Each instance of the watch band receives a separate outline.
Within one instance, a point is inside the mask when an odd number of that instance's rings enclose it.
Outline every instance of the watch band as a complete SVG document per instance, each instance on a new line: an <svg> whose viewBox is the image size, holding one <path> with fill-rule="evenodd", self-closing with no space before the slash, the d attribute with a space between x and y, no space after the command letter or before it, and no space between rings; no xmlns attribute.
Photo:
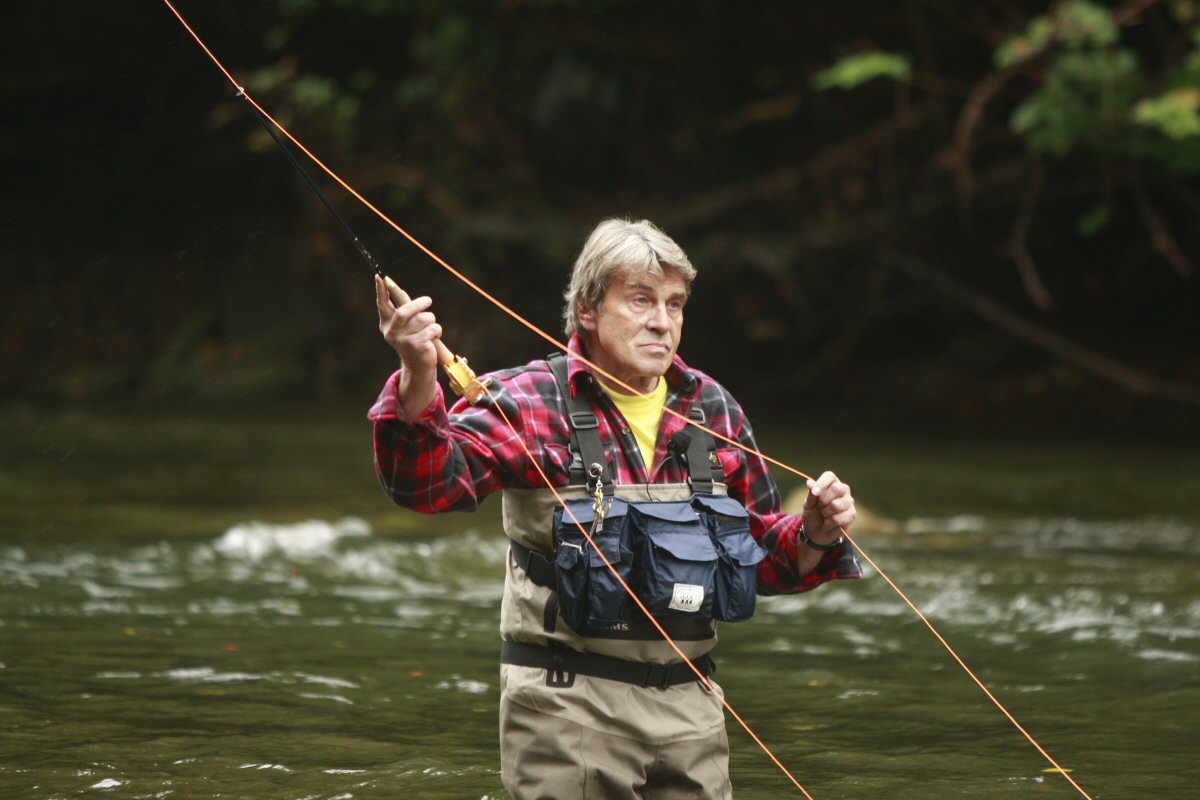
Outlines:
<svg viewBox="0 0 1200 800"><path fill-rule="evenodd" d="M844 541L844 537L840 536L833 542L826 544L821 544L814 541L808 537L803 521L798 531L798 536L803 543L810 548L823 552L828 552L840 546Z"/></svg>

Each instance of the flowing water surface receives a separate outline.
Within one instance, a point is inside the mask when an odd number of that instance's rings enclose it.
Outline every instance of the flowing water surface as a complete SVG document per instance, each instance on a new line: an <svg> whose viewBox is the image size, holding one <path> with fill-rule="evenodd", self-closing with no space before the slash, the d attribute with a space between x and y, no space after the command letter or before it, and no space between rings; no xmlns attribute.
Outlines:
<svg viewBox="0 0 1200 800"><path fill-rule="evenodd" d="M0 486L0 798L502 798L497 746L497 622L506 548L493 499L478 514L429 519L391 508L373 483L367 427L359 410L350 418L227 416L217 419L8 414L0 424L5 443ZM858 535L862 547L926 614L1013 715L1093 798L1200 798L1200 464L1193 450L1168 444L1131 451L1127 444L1021 445L964 440L918 451L900 437L824 442L773 437L789 453L839 465L870 512ZM753 622L722 626L718 677L731 703L816 800L839 798L1068 798L1081 796L994 706L873 568L868 577L797 596L764 598ZM740 799L803 796L731 719L733 784Z"/></svg>

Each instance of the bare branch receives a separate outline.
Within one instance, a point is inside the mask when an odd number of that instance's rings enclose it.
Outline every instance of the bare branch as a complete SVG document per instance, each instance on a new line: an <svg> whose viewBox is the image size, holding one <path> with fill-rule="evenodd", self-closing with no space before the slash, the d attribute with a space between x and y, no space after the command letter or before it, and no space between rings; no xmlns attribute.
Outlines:
<svg viewBox="0 0 1200 800"><path fill-rule="evenodd" d="M676 204L660 213L660 224L676 230L708 221L719 214L750 202L779 195L792 190L815 177L834 175L851 168L882 148L901 132L915 128L925 121L936 117L938 103L927 101L908 110L902 117L888 117L865 129L861 133L818 152L801 165L785 167L741 183L726 187L695 199L685 204Z"/></svg>
<svg viewBox="0 0 1200 800"><path fill-rule="evenodd" d="M799 107L801 96L800 91L789 91L782 94L753 101L716 121L715 128L718 133L726 135L734 133L753 125L789 118L795 115Z"/></svg>
<svg viewBox="0 0 1200 800"><path fill-rule="evenodd" d="M880 261L910 277L934 288L953 301L1013 336L1045 350L1103 379L1114 383L1139 396L1163 398L1189 405L1200 406L1200 387L1174 381L1164 380L1144 374L1124 364L1084 346L1046 327L1023 318L996 303L984 295L963 285L948 274L910 256L892 251L880 253Z"/></svg>
<svg viewBox="0 0 1200 800"><path fill-rule="evenodd" d="M1054 307L1054 300L1042 279L1027 245L1027 238L1045 176L1044 166L1035 163L1022 198L1020 210L1012 230L1006 249L1017 265L1019 275L1026 292L1036 306L1045 312Z"/></svg>
<svg viewBox="0 0 1200 800"><path fill-rule="evenodd" d="M1150 8L1158 4L1162 0L1131 0L1113 11L1112 16L1113 21L1118 25L1127 26L1135 23L1142 14Z"/></svg>
<svg viewBox="0 0 1200 800"><path fill-rule="evenodd" d="M958 190L961 217L966 224L970 222L970 205L973 192L973 170L971 164L971 156L974 134L986 106L995 95L1017 72L1020 65L1015 64L992 73L973 88L965 103L955 128L953 150L953 162Z"/></svg>
<svg viewBox="0 0 1200 800"><path fill-rule="evenodd" d="M1169 231L1161 217L1151 203L1140 179L1135 179L1133 186L1133 194L1139 209L1141 219L1147 229L1153 248L1164 257L1181 277L1189 277L1193 271L1193 265Z"/></svg>

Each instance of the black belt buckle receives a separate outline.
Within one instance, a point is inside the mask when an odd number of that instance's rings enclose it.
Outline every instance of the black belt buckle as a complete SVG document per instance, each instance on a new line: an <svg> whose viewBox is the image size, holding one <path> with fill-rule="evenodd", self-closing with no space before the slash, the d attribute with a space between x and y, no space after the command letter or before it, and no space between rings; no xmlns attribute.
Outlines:
<svg viewBox="0 0 1200 800"><path fill-rule="evenodd" d="M555 653L553 657L553 666L548 668L546 674L546 686L553 688L569 688L573 686L576 676L576 672L567 672L564 668L562 653Z"/></svg>
<svg viewBox="0 0 1200 800"><path fill-rule="evenodd" d="M664 690L670 688L672 684L673 665L647 664L646 676L642 683L643 687L650 688L656 688Z"/></svg>

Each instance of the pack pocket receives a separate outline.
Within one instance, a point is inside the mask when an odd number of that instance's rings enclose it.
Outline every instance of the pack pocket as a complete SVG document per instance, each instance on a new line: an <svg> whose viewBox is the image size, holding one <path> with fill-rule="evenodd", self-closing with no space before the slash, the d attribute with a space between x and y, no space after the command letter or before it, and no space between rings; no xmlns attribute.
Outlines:
<svg viewBox="0 0 1200 800"><path fill-rule="evenodd" d="M631 581L634 554L626 542L626 503L615 499L607 511L600 533L593 531L596 516L591 500L571 500L566 503L570 513L561 508L555 511L556 572L560 614L569 626L578 631L590 623L612 624L621 622L628 602L628 594L605 563L606 558L625 582ZM595 548L580 530L575 520L591 533ZM596 548L604 555L602 559Z"/></svg>
<svg viewBox="0 0 1200 800"><path fill-rule="evenodd" d="M639 534L635 538L634 547L641 559L639 589L642 600L655 616L712 618L717 552L696 511L688 502L648 502L644 503L630 503L629 526Z"/></svg>
<svg viewBox="0 0 1200 800"><path fill-rule="evenodd" d="M694 495L693 501L717 554L718 563L715 584L713 618L725 621L741 621L753 617L756 605L757 564L766 557L766 552L753 538L750 532L748 513L742 505L732 498L718 495Z"/></svg>

